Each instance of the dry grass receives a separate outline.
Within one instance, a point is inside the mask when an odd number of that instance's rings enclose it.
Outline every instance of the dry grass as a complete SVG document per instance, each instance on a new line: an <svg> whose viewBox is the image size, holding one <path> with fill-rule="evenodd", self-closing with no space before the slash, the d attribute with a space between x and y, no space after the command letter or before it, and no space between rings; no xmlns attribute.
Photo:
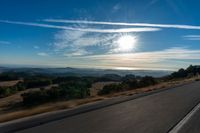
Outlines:
<svg viewBox="0 0 200 133"><path fill-rule="evenodd" d="M98 91L102 89L105 85L113 84L113 83L117 84L121 82L97 82L95 83L94 83L90 89L90 92L91 96L97 96Z"/></svg>
<svg viewBox="0 0 200 133"><path fill-rule="evenodd" d="M183 79L167 82L163 82L155 85L142 88L135 89L127 91L121 92L110 94L107 95L107 97L111 97L122 96L127 96L140 93L151 91L160 89L164 89L176 86L177 85L179 85L193 81L194 81L198 78L190 78L188 79Z"/></svg>
<svg viewBox="0 0 200 133"><path fill-rule="evenodd" d="M76 100L64 101L57 102L44 104L36 107L28 108L23 108L21 107L20 109L10 112L6 112L1 114L0 117L0 123L16 119L21 118L28 116L39 114L47 112L49 112L63 109L67 109L75 107L79 105L90 103L105 99L104 97L92 97L94 98L89 98Z"/></svg>
<svg viewBox="0 0 200 133"><path fill-rule="evenodd" d="M57 102L48 103L37 106L30 108L24 108L21 106L13 107L12 109L12 105L19 104L22 100L20 96L21 93L24 93L22 92L20 92L14 95L4 98L3 97L0 101L0 122L3 122L12 120L38 114L47 112L59 110L63 109L67 109L76 107L80 105L86 104L93 103L97 101L106 99L119 96L127 96L135 94L140 93L146 92L158 89L166 89L166 88L175 86L181 84L196 80L195 78L189 78L191 79L177 80L178 81L165 82L152 86L136 89L122 92L116 93L111 94L103 96L98 96L97 93L97 89L98 91L100 87L101 89L103 85L108 84L106 83L98 83L93 86L94 87L96 87L94 92L91 93L93 93L91 97L83 99L79 99L67 101L63 101ZM10 107L11 105L11 109Z"/></svg>
<svg viewBox="0 0 200 133"><path fill-rule="evenodd" d="M0 82L0 86L9 87L10 87L15 85L19 82L23 80L14 80L12 81L2 81Z"/></svg>

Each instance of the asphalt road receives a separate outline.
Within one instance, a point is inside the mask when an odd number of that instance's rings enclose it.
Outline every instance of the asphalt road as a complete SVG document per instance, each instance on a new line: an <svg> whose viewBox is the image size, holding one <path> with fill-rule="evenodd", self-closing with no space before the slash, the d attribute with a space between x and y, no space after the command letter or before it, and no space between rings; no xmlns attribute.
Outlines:
<svg viewBox="0 0 200 133"><path fill-rule="evenodd" d="M165 133L169 131L185 116L192 110L192 108L200 102L200 82L194 82L194 83L183 86L170 89L164 91L125 102L118 104L84 113L69 117L59 120L51 122L38 126L20 131L17 133ZM194 128L190 128L196 124L195 132L200 132L199 123L195 123L200 120L200 110L196 117L190 120L191 121L190 126L185 127L189 127L181 131L187 131L187 133L193 133L189 132Z"/></svg>
<svg viewBox="0 0 200 133"><path fill-rule="evenodd" d="M200 109L195 113L194 114L187 122L180 130L180 133L200 133Z"/></svg>

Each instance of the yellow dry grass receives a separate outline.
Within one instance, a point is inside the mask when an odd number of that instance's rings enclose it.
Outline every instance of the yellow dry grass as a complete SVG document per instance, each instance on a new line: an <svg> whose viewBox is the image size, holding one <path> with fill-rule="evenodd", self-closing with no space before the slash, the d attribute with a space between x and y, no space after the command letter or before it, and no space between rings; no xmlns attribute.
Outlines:
<svg viewBox="0 0 200 133"><path fill-rule="evenodd" d="M12 81L2 81L0 82L0 86L8 87L13 86L19 82L23 80L14 80Z"/></svg>
<svg viewBox="0 0 200 133"><path fill-rule="evenodd" d="M91 98L81 99L66 101L62 101L58 102L48 103L38 106L30 108L25 108L21 107L20 109L13 111L9 112L5 112L1 114L0 115L0 123L16 119L21 118L28 116L39 114L47 112L49 112L63 109L67 109L75 107L79 105L90 103L105 99L104 97L95 97Z"/></svg>

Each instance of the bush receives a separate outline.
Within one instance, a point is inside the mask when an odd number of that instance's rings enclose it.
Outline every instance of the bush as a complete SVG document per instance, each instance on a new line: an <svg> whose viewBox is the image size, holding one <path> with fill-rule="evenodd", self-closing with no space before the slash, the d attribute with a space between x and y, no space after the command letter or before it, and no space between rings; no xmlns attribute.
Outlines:
<svg viewBox="0 0 200 133"><path fill-rule="evenodd" d="M188 74L187 71L182 68L180 69L176 72L172 73L171 76L173 78L182 78L187 77Z"/></svg>
<svg viewBox="0 0 200 133"><path fill-rule="evenodd" d="M106 74L100 77L96 78L95 82L100 82L113 81L121 81L121 79L122 77L116 74Z"/></svg>
<svg viewBox="0 0 200 133"><path fill-rule="evenodd" d="M3 72L5 73L1 73L0 76L0 81L4 81L17 80L19 79L19 76L13 72Z"/></svg>
<svg viewBox="0 0 200 133"><path fill-rule="evenodd" d="M14 86L18 88L17 89L18 91L22 91L26 89L26 88L23 82L19 81L21 82L19 82Z"/></svg>
<svg viewBox="0 0 200 133"><path fill-rule="evenodd" d="M0 87L0 96L1 98L4 97L11 95L18 92L19 91L21 91L25 89L25 88L22 82L17 83L16 85L9 87Z"/></svg>
<svg viewBox="0 0 200 133"><path fill-rule="evenodd" d="M26 93L25 93L21 95L23 99L23 103L28 106L40 104L46 102L58 100L67 99L67 100L71 99L80 98L84 98L90 95L90 90L89 92L88 84L84 82L67 82L69 83L65 83L58 86L60 87L52 87L52 88L47 90L43 89L41 89L38 91L34 91Z"/></svg>
<svg viewBox="0 0 200 133"><path fill-rule="evenodd" d="M25 93L21 95L23 98L23 103L26 105L31 106L29 105L34 105L46 102L46 100L47 102L49 98L46 91L34 91L26 93Z"/></svg>
<svg viewBox="0 0 200 133"><path fill-rule="evenodd" d="M177 71L178 72L174 72L167 78L172 79L182 78L191 77L197 75L200 73L200 66L195 66L191 65L187 68L185 69L182 68Z"/></svg>
<svg viewBox="0 0 200 133"><path fill-rule="evenodd" d="M49 79L32 79L34 80L28 79L30 80L25 80L24 83L26 87L27 88L31 88L42 87L47 86L52 84L52 81Z"/></svg>
<svg viewBox="0 0 200 133"><path fill-rule="evenodd" d="M89 83L78 81L80 82L72 82L61 84L59 87L62 93L62 95L64 95L67 99L78 98L83 98L90 95L89 87L92 85L87 84Z"/></svg>
<svg viewBox="0 0 200 133"><path fill-rule="evenodd" d="M75 81L79 81L82 79L79 77L70 76L66 77L57 77L52 80L53 84L59 84L69 82Z"/></svg>
<svg viewBox="0 0 200 133"><path fill-rule="evenodd" d="M105 85L102 90L101 89L98 93L98 95L102 95L109 94L115 92L119 92L125 90L129 89L128 88L127 84L108 84L110 85Z"/></svg>
<svg viewBox="0 0 200 133"><path fill-rule="evenodd" d="M152 85L155 85L157 83L155 79L153 77L149 76L144 76L146 77L142 77L138 84L139 87L144 87Z"/></svg>
<svg viewBox="0 0 200 133"><path fill-rule="evenodd" d="M8 87L0 87L0 98L8 96L10 93L10 88Z"/></svg>
<svg viewBox="0 0 200 133"><path fill-rule="evenodd" d="M124 84L127 84L130 89L133 89L138 88L138 82L137 78L133 75L126 75L122 80L123 85Z"/></svg>
<svg viewBox="0 0 200 133"><path fill-rule="evenodd" d="M150 86L151 85L155 85L157 82L153 77L147 76L140 78L139 81L137 80L135 76L131 75L129 75L124 77L122 83L118 84L113 84L105 85L102 90L101 89L98 93L98 95L102 95L109 94L114 92L118 92L126 90L135 89L142 87Z"/></svg>

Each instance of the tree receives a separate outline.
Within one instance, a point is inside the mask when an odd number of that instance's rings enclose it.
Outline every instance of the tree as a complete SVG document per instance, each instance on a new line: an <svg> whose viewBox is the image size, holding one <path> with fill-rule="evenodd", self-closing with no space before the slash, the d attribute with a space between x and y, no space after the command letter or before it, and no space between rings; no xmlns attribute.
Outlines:
<svg viewBox="0 0 200 133"><path fill-rule="evenodd" d="M126 75L126 76L122 78L122 83L128 85L130 89L133 89L138 87L138 82L136 77L134 76L136 75Z"/></svg>
<svg viewBox="0 0 200 133"><path fill-rule="evenodd" d="M153 77L149 76L145 76L144 78L143 76L139 82L139 87L145 87L151 85L155 85L157 83L155 79Z"/></svg>

